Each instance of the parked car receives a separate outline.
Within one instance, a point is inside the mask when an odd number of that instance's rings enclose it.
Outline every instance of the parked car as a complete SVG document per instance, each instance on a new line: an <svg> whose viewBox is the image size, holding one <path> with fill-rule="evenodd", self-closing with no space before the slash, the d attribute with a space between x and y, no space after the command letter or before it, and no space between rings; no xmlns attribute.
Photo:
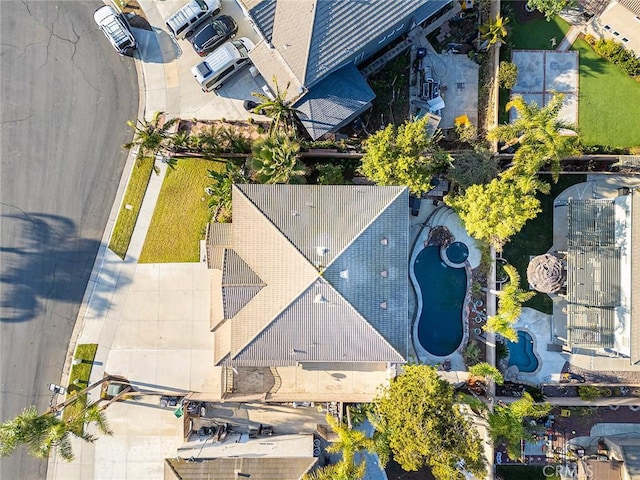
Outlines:
<svg viewBox="0 0 640 480"><path fill-rule="evenodd" d="M182 39L192 35L197 27L207 19L219 12L221 8L221 4L220 0L191 0L167 19L166 24L170 34L176 39Z"/></svg>
<svg viewBox="0 0 640 480"><path fill-rule="evenodd" d="M209 92L217 90L228 80L244 68L251 64L249 57L249 51L254 48L254 44L247 38L243 37L236 40L226 42L211 53L201 62L191 69L193 76L200 85L204 92Z"/></svg>
<svg viewBox="0 0 640 480"><path fill-rule="evenodd" d="M94 12L94 19L99 28L105 35L112 45L120 55L129 55L132 51L136 49L137 45L135 38L132 33L126 18L112 7L108 5L104 5Z"/></svg>
<svg viewBox="0 0 640 480"><path fill-rule="evenodd" d="M191 37L188 38L197 54L203 57L214 50L221 45L227 40L234 37L238 29L238 26L231 16L222 15L212 20L201 24Z"/></svg>

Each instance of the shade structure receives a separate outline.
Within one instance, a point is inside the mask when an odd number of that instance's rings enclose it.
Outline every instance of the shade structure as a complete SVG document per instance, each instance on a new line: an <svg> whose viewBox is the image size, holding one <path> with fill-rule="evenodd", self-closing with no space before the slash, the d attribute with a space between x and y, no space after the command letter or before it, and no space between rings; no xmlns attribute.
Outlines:
<svg viewBox="0 0 640 480"><path fill-rule="evenodd" d="M527 276L529 284L536 290L542 293L554 293L563 289L566 278L566 272L563 260L551 254L544 254L535 257L530 260L527 270Z"/></svg>

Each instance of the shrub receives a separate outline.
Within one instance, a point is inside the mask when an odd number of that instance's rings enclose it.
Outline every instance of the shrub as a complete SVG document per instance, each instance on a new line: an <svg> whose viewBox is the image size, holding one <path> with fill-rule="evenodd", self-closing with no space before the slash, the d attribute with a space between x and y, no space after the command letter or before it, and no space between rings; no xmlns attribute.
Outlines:
<svg viewBox="0 0 640 480"><path fill-rule="evenodd" d="M318 180L318 184L323 185L343 185L348 183L344 177L344 168L342 165L322 164L317 166L318 174L319 172Z"/></svg>
<svg viewBox="0 0 640 480"><path fill-rule="evenodd" d="M470 342L463 352L463 357L466 365L471 366L476 364L480 362L481 352L480 346L475 342Z"/></svg>
<svg viewBox="0 0 640 480"><path fill-rule="evenodd" d="M596 399L606 395L608 390L609 396L611 393L611 389L594 386L585 385L578 388L578 393L581 399L587 401Z"/></svg>
<svg viewBox="0 0 640 480"><path fill-rule="evenodd" d="M508 355L509 351L508 348L504 342L500 341L496 343L496 359L499 360L505 359Z"/></svg>
<svg viewBox="0 0 640 480"><path fill-rule="evenodd" d="M618 42L614 40L601 38L593 43L589 40L587 40L592 46L595 52L618 66L628 75L633 77L640 76L640 60L630 51L626 49Z"/></svg>
<svg viewBox="0 0 640 480"><path fill-rule="evenodd" d="M516 84L518 76L518 70L517 65L511 62L503 61L499 64L498 78L500 86L507 89L511 89Z"/></svg>

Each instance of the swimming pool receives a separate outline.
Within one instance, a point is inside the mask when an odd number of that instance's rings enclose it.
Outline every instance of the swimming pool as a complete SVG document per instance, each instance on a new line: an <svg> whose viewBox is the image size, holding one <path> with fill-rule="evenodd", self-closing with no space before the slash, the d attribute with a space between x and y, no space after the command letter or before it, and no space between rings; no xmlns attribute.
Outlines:
<svg viewBox="0 0 640 480"><path fill-rule="evenodd" d="M533 351L533 339L530 334L521 330L518 333L518 342L516 343L509 341L506 342L509 352L509 357L508 366L517 366L521 372L530 373L535 371L538 367L538 360Z"/></svg>
<svg viewBox="0 0 640 480"><path fill-rule="evenodd" d="M422 306L419 316L417 332L418 340L421 346L430 353L437 356L445 356L454 352L460 345L463 339L463 306L467 289L467 275L464 268L453 268L444 263L440 257L440 246L428 246L418 253L413 266L415 278L418 283L418 294L422 300Z"/></svg>

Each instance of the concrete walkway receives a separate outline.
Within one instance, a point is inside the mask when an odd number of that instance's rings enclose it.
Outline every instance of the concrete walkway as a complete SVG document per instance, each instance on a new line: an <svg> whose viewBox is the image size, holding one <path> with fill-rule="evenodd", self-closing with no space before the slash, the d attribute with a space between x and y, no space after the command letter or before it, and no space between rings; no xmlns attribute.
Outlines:
<svg viewBox="0 0 640 480"><path fill-rule="evenodd" d="M583 34L582 28L575 25L572 25L558 46L557 45L556 51L565 52L569 50L575 41L582 32Z"/></svg>

